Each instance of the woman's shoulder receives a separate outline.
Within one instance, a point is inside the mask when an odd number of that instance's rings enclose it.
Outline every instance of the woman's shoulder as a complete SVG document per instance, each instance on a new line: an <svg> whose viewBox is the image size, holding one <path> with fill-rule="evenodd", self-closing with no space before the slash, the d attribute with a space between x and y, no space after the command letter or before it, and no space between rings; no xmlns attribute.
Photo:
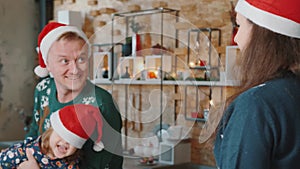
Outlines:
<svg viewBox="0 0 300 169"><path fill-rule="evenodd" d="M233 105L235 107L243 107L247 106L254 108L254 107L258 108L259 106L262 107L275 107L284 104L289 105L287 104L291 105L300 98L300 81L295 78L277 78L279 79L274 79L258 85L251 88L241 94L234 100Z"/></svg>
<svg viewBox="0 0 300 169"><path fill-rule="evenodd" d="M249 89L242 94L242 96L255 95L261 96L264 95L273 95L280 92L286 92L290 90L298 92L300 91L300 82L299 78L291 77L287 77L285 78L278 78L270 80L255 86Z"/></svg>

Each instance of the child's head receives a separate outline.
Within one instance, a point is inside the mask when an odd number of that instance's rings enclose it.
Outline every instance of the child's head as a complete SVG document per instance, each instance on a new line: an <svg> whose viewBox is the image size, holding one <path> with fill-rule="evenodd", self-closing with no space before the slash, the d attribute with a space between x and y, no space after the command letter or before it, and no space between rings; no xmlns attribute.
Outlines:
<svg viewBox="0 0 300 169"><path fill-rule="evenodd" d="M64 158L69 156L74 155L77 150L77 148L67 142L54 131L52 127L51 127L45 131L42 136L42 151L45 155L46 154L52 158ZM61 151L56 151L59 150Z"/></svg>
<svg viewBox="0 0 300 169"><path fill-rule="evenodd" d="M94 151L101 151L103 148L103 143L101 142L102 132L102 121L101 114L98 108L90 105L78 104L74 105L67 106L53 113L50 118L51 126L42 136L42 149L47 150L53 158L62 158L67 157L75 153L77 149L81 149L86 140L90 137L97 127L98 136L94 146Z"/></svg>

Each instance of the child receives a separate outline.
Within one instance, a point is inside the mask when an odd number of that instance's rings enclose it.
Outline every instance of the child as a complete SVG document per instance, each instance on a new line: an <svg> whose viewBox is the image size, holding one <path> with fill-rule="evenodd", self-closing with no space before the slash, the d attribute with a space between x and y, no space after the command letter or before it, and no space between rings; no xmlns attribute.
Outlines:
<svg viewBox="0 0 300 169"><path fill-rule="evenodd" d="M101 151L104 147L101 141L102 133L102 121L101 114L98 108L90 105L78 104L67 106L53 113L50 118L51 127L45 131L42 135L34 139L32 138L28 138L21 143L18 143L4 150L0 154L0 169L12 169L17 168L20 163L27 160L26 153L26 149L31 149L33 155L40 167L44 169L47 168L51 169L55 168L60 169L74 169L78 168L79 158L79 149L81 149L86 140L91 136L96 128L98 136L93 148L96 151Z"/></svg>

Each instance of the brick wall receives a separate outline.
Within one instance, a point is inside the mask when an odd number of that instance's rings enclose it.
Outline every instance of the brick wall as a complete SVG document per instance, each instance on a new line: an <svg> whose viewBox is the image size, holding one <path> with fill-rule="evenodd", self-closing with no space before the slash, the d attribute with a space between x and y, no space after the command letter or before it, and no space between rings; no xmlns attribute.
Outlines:
<svg viewBox="0 0 300 169"><path fill-rule="evenodd" d="M141 1L137 0L103 0L99 1L91 0L55 0L55 18L57 18L57 11L66 9L80 11L85 18L83 28L85 32L91 39L92 43L111 43L111 14L115 12L122 12L142 9L150 9L156 7L165 7L180 10L179 15L180 19L178 24L165 24L168 30L174 30L174 27L179 30L179 47L186 47L187 33L190 28L198 28L209 27L221 29L221 44L219 48L217 36L213 36L212 41L217 53L220 53L221 64L225 64L225 47L231 43L232 24L230 18L231 5L229 1L222 0L218 1L212 0L191 0L161 1L145 0ZM124 125L127 122L127 134L132 138L143 137L152 131L154 126L159 123L160 102L160 85L130 85L127 97L125 97L125 85L101 85L106 89L111 90L120 108L124 121ZM163 123L174 125L174 120L176 116L176 123L186 126L188 133L192 139L192 161L200 164L213 165L215 164L211 145L205 142L201 143L199 139L204 123L200 122L188 121L184 119L184 99L188 99L187 104L187 112L192 112L195 106L195 87L188 88L187 98L184 97L183 88L185 87L165 86L163 87L165 97L163 113ZM226 96L230 95L231 91L225 90L221 92L221 88L218 87L213 90L213 98L217 98L216 103L222 102ZM208 104L208 100L207 96L208 88L201 88L198 98L201 104L199 105L201 109L205 108ZM125 24L124 20L118 20L115 32L116 36L125 37ZM150 22L156 26L160 21L145 17L144 19L139 20L140 24ZM140 143L130 141L125 143L127 148L131 148ZM164 44L169 50L176 51L171 41ZM165 17L166 23L172 22L173 17ZM129 103L127 109L127 121L125 120L126 101ZM186 58L186 52L183 52L183 58ZM183 62L187 61L183 59Z"/></svg>

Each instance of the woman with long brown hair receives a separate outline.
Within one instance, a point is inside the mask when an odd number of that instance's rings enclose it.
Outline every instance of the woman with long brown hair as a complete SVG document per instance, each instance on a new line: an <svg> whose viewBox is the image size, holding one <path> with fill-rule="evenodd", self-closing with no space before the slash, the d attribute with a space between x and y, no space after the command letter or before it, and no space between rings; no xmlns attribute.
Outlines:
<svg viewBox="0 0 300 169"><path fill-rule="evenodd" d="M235 37L235 41L238 45L241 51L241 64L239 72L241 83L239 91L227 100L226 105L227 106L216 132L214 152L217 166L222 169L231 169L235 168L244 169L276 169L299 168L300 160L300 61L300 14L299 10L300 2L296 0L290 0L286 1L282 0L273 1L259 0L239 0L236 7L237 16L236 21L239 26L239 30Z"/></svg>

